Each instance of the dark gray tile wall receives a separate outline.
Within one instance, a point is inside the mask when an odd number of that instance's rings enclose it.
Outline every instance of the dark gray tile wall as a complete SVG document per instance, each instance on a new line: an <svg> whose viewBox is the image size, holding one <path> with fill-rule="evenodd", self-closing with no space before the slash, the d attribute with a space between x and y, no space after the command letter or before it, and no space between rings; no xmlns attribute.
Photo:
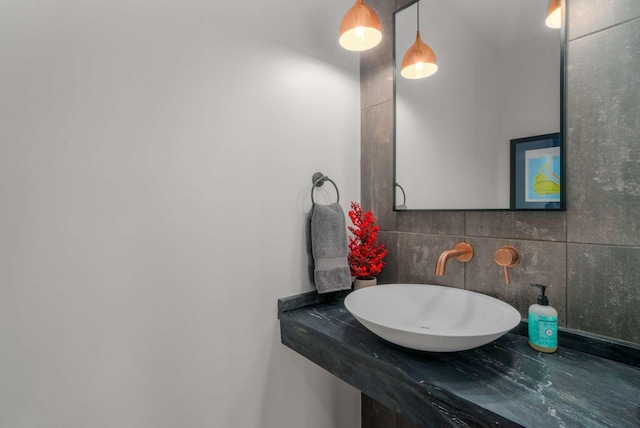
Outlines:
<svg viewBox="0 0 640 428"><path fill-rule="evenodd" d="M456 243L465 239L461 236L412 233L398 233L398 283L424 283L464 288L465 282L464 278L465 272L463 263L448 263L445 276L435 276L435 268L440 252L435 249L442 248L453 248Z"/></svg>
<svg viewBox="0 0 640 428"><path fill-rule="evenodd" d="M568 37L570 41L602 30L636 18L640 17L640 2L637 0L568 0L570 10L569 14L570 24L568 28Z"/></svg>
<svg viewBox="0 0 640 428"><path fill-rule="evenodd" d="M566 241L566 213L560 212L548 212L544 213L521 211L501 211L499 212L466 212L466 218L467 234L474 236L504 238L513 238L537 240Z"/></svg>
<svg viewBox="0 0 640 428"><path fill-rule="evenodd" d="M366 206L376 212L378 223L383 230L395 230L395 212L385 208L393 205L393 179L388 179L388 171L393 171L393 159L379 154L393 152L393 101L386 101L362 110L361 127L361 200L363 207Z"/></svg>
<svg viewBox="0 0 640 428"><path fill-rule="evenodd" d="M380 44L373 49L361 53L361 65L360 69L361 91L361 105L370 107L391 100L393 96L393 13L395 9L395 3L392 1L381 1L374 3L366 2L376 10L382 27L383 38Z"/></svg>
<svg viewBox="0 0 640 428"><path fill-rule="evenodd" d="M367 0L379 14L386 35L384 43L361 56L362 139L361 178L363 206L374 211L381 225L381 238L389 248L388 265L378 280L382 283L407 282L440 284L482 292L509 302L525 316L529 305L535 302L538 292L528 284L536 282L549 285L550 301L558 311L560 325L630 341L640 343L640 202L640 38L640 0L567 0L568 38L566 54L566 112L567 212L479 212L475 211L393 212L393 114L392 7L400 8L410 1ZM469 263L449 262L445 277L435 277L434 270L438 254L462 240L469 242L475 249L474 257ZM505 285L501 268L493 262L493 254L501 245L511 245L522 251L521 263L510 270L511 284ZM367 412L384 412L375 403L367 402L363 410L363 427L370 427ZM396 422L385 420L390 428L404 426L397 415Z"/></svg>
<svg viewBox="0 0 640 428"><path fill-rule="evenodd" d="M385 259L386 264L382 272L378 277L378 282L388 284L390 283L398 283L398 254L397 250L398 246L398 234L393 232L384 231L380 231L378 237L380 242L384 244L388 251L388 253Z"/></svg>
<svg viewBox="0 0 640 428"><path fill-rule="evenodd" d="M481 212L475 211L393 212L393 74L391 32L393 7L403 7L409 0L371 0L367 3L379 12L385 34L385 42L361 56L362 144L362 203L378 217L383 239L389 249L388 265L379 282L426 282L480 291L503 299L514 305L525 317L538 292L529 283L548 284L550 301L559 311L561 325L632 341L639 342L640 311L635 310L640 300L637 263L640 247L640 72L640 0L572 0L568 1L569 37L567 48L566 118L567 122L567 212ZM434 270L438 255L464 239L475 247L475 257L466 264L449 262L445 277L435 277ZM522 263L510 269L511 285L505 284L501 268L493 262L493 254L501 245L513 245L522 252Z"/></svg>
<svg viewBox="0 0 640 428"><path fill-rule="evenodd" d="M595 332L608 336L619 337L640 344L640 324L638 314L640 306L640 292L638 291L640 278L640 248L606 245L568 244L567 259L567 284L569 317L568 322L571 327L581 330Z"/></svg>
<svg viewBox="0 0 640 428"><path fill-rule="evenodd" d="M569 65L567 87L567 125L570 143L567 147L568 201L567 223L568 241L614 245L640 246L640 88L640 17L569 43Z"/></svg>
<svg viewBox="0 0 640 428"><path fill-rule="evenodd" d="M436 234L447 235L465 235L465 212L459 212L430 211L414 212L408 212L402 211L397 213L397 231L402 232L412 232Z"/></svg>
<svg viewBox="0 0 640 428"><path fill-rule="evenodd" d="M529 306L537 301L539 289L528 284L532 283L548 284L547 293L552 304L558 311L558 320L560 325L567 325L566 310L567 303L566 274L566 243L558 242L535 240L495 239L480 238L468 236L466 240L474 249L474 258L464 265L466 273L466 289L479 292L493 296L510 303L523 315L527 314ZM503 268L497 265L493 258L496 251L505 244L517 248L522 256L518 266L509 269L510 285L505 284Z"/></svg>

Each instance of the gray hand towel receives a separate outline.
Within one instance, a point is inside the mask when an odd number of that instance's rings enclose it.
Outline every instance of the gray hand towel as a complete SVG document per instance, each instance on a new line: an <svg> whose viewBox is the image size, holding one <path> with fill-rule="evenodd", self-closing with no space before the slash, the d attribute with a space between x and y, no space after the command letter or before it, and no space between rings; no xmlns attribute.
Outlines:
<svg viewBox="0 0 640 428"><path fill-rule="evenodd" d="M327 205L314 204L311 216L311 236L312 252L314 260L314 281L319 294L351 288L351 276L347 259L348 249L345 219L341 206L337 203Z"/></svg>

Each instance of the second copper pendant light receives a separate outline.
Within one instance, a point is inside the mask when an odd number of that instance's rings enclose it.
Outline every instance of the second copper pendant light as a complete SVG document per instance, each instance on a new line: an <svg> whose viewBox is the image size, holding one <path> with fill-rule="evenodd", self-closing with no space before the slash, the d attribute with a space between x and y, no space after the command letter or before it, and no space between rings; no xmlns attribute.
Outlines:
<svg viewBox="0 0 640 428"><path fill-rule="evenodd" d="M418 0L417 5L417 30L416 39L414 43L404 55L401 68L401 75L406 78L411 79L419 79L431 76L438 70L436 56L431 47L424 43L421 38L419 25L420 19L419 6L420 2Z"/></svg>

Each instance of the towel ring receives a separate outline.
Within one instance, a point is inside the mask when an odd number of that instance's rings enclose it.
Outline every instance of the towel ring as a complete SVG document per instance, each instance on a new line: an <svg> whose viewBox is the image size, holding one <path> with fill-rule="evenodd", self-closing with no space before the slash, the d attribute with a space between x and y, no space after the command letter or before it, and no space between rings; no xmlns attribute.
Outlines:
<svg viewBox="0 0 640 428"><path fill-rule="evenodd" d="M334 181L320 172L313 173L312 179L313 187L312 186L311 197L312 203L315 204L314 195L314 191L316 187L320 187L327 181L331 182L336 190L337 198L336 203L339 203L339 199L340 197L338 188Z"/></svg>
<svg viewBox="0 0 640 428"><path fill-rule="evenodd" d="M403 201L402 205L406 205L406 194L404 190L401 185L399 185L396 181L395 186L399 188L402 192L403 197Z"/></svg>

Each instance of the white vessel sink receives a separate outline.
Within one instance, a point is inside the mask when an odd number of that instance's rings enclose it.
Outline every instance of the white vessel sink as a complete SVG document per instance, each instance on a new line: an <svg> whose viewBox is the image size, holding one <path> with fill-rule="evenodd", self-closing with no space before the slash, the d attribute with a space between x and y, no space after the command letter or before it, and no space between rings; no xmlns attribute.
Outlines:
<svg viewBox="0 0 640 428"><path fill-rule="evenodd" d="M510 305L502 301L486 295L465 290L441 286L416 284L391 284L363 288L350 293L344 301L347 310L362 324L369 330L381 338L398 345L416 350L438 352L449 352L467 350L484 345L500 337L518 325L521 320L520 313Z"/></svg>

